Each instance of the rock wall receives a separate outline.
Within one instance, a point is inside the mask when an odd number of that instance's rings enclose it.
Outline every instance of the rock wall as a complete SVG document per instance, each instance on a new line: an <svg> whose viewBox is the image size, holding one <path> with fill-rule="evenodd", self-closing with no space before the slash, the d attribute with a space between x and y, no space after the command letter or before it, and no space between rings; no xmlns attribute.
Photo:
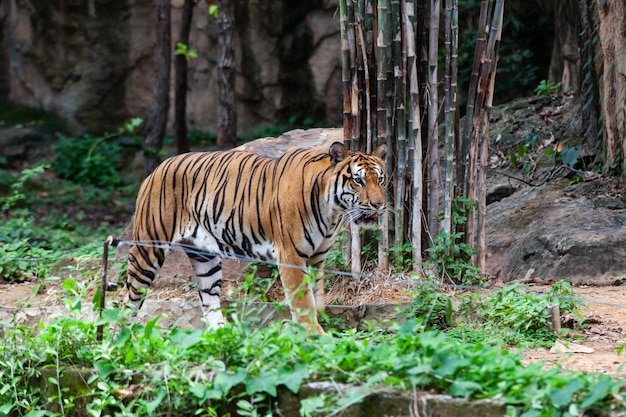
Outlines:
<svg viewBox="0 0 626 417"><path fill-rule="evenodd" d="M98 131L115 129L129 117L146 117L152 94L156 14L152 0L3 0L0 4L0 100L55 111L76 131ZM342 98L339 27L336 0L273 1L269 0L236 0L236 107L238 114L238 133L246 133L260 126L294 118L301 121L307 117L333 125L341 124L341 102ZM190 127L203 131L216 131L217 115L217 22L207 11L206 3L200 1L195 8L190 40L199 57L191 60L189 74L188 116ZM172 40L177 42L183 0L172 0Z"/></svg>

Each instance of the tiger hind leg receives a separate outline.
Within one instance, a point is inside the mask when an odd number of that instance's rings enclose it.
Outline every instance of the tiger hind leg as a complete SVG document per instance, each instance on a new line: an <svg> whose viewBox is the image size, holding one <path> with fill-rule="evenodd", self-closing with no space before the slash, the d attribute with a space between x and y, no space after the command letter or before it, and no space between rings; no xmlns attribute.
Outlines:
<svg viewBox="0 0 626 417"><path fill-rule="evenodd" d="M201 301L203 316L209 327L214 329L225 325L220 303L220 296L222 280L222 266L220 257L204 252L190 248L185 250L189 258L195 273L198 285L199 296Z"/></svg>
<svg viewBox="0 0 626 417"><path fill-rule="evenodd" d="M129 251L127 271L126 292L123 303L136 311L140 309L147 295L147 290L152 284L157 274L164 262L167 251L161 248L157 248L136 246L132 246Z"/></svg>

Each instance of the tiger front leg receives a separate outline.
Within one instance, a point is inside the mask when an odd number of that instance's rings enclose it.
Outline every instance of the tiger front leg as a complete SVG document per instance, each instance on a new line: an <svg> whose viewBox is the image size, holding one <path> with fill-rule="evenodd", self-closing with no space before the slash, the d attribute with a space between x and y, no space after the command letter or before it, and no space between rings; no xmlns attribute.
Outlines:
<svg viewBox="0 0 626 417"><path fill-rule="evenodd" d="M316 301L314 296L312 287L304 271L305 266L302 264L302 269L298 268L283 266L279 267L281 281L286 293L286 298L292 314L292 319L310 331L316 332L320 334L327 334L319 324L317 317ZM296 265L301 262L292 262L286 261L285 265Z"/></svg>
<svg viewBox="0 0 626 417"><path fill-rule="evenodd" d="M196 250L186 250L191 263L194 269L197 279L199 296L201 301L203 316L209 328L216 329L225 325L224 318L221 309L220 298L222 279L222 269L221 258L213 255Z"/></svg>

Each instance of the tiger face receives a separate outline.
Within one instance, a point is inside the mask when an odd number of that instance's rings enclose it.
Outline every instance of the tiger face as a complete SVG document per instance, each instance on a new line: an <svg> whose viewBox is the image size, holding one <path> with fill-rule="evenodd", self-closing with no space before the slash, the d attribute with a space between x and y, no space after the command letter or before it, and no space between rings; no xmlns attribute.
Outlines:
<svg viewBox="0 0 626 417"><path fill-rule="evenodd" d="M331 146L330 153L332 158L341 158L344 163L338 163L337 169L343 173L338 177L339 182L336 195L340 206L344 209L350 220L363 227L371 227L377 224L378 216L382 215L386 209L386 203L385 188L387 184L384 159L387 149L385 144L380 145L370 154L348 152L342 144L336 143Z"/></svg>

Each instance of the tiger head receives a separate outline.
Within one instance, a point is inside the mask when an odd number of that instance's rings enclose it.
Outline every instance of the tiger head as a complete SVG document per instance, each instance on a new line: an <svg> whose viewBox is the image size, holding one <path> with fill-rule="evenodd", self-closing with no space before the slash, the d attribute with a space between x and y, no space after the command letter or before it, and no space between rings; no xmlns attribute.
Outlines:
<svg viewBox="0 0 626 417"><path fill-rule="evenodd" d="M388 148L385 144L381 144L370 154L358 152L350 152L341 142L334 142L330 148L331 161L335 166L336 181L335 196L335 201L344 211L352 221L361 226L370 227L377 224L377 219L386 209L386 202L385 189L387 182L384 159Z"/></svg>

